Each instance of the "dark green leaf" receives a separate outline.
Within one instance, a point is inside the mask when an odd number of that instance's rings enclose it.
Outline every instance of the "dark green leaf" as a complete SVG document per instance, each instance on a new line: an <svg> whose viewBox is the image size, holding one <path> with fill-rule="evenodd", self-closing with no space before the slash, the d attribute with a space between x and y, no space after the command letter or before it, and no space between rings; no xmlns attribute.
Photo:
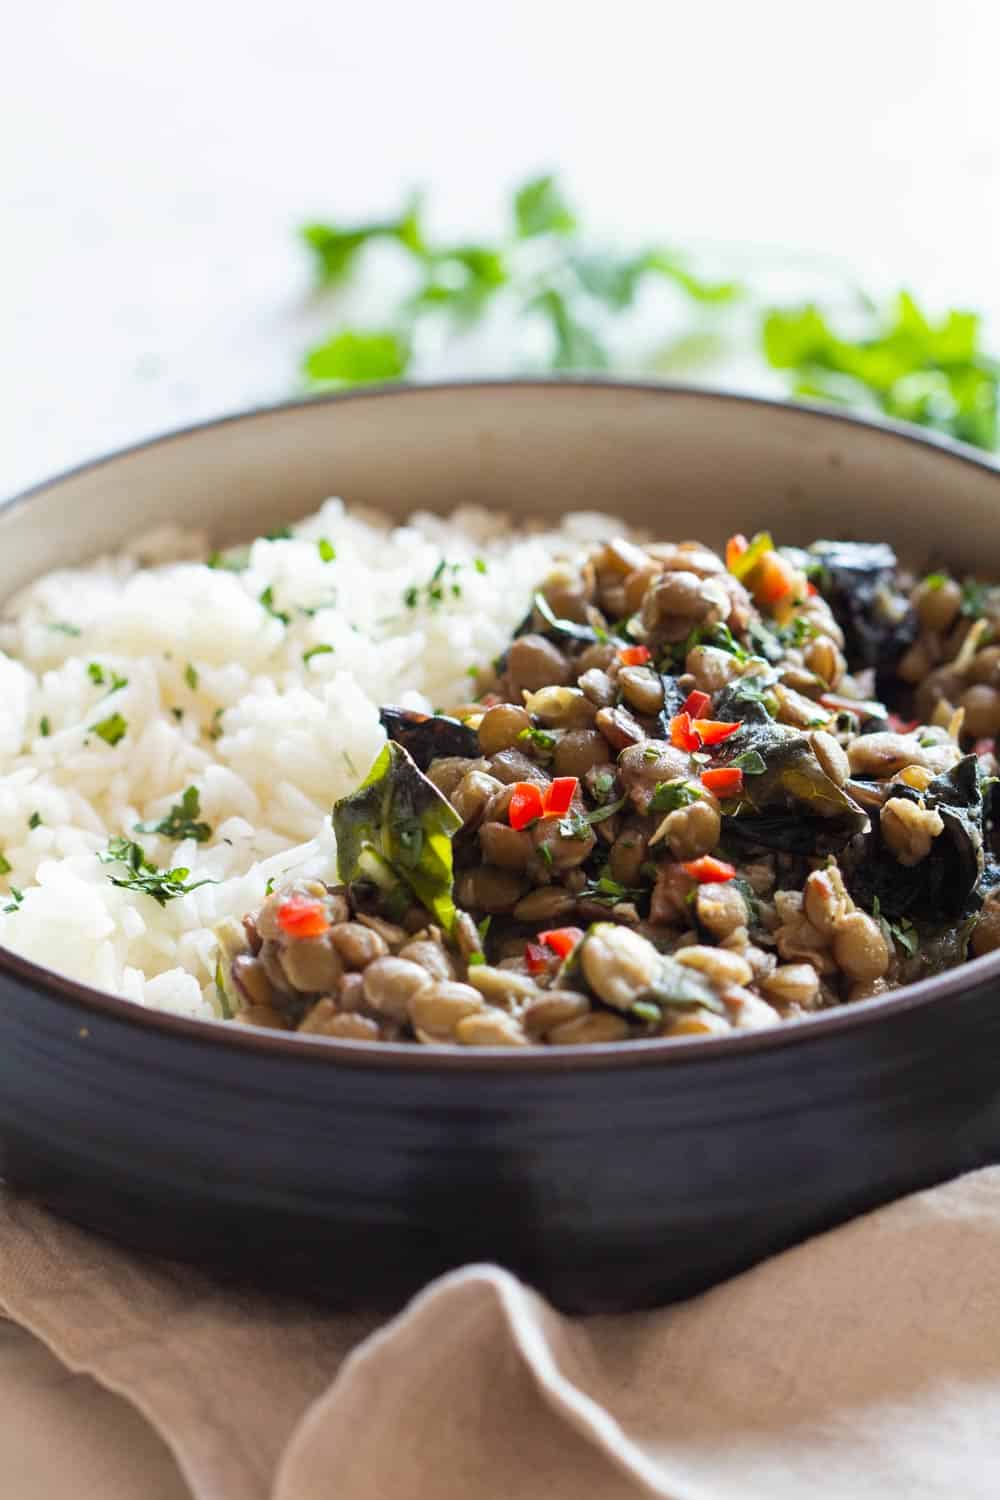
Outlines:
<svg viewBox="0 0 1000 1500"><path fill-rule="evenodd" d="M649 811L655 812L669 813L689 805L701 798L701 792L695 786L684 778L664 783L658 783L649 805Z"/></svg>
<svg viewBox="0 0 1000 1500"><path fill-rule="evenodd" d="M12 867L1 851L0 853L0 876L5 876L11 873Z"/></svg>
<svg viewBox="0 0 1000 1500"><path fill-rule="evenodd" d="M359 790L336 804L332 813L337 843L339 878L346 883L368 878L388 892L401 885L410 888L446 931L452 930L456 915L452 894L453 873L451 840L462 825L462 819L432 783L420 771L402 744L388 741Z"/></svg>
<svg viewBox="0 0 1000 1500"><path fill-rule="evenodd" d="M183 867L161 871L147 859L141 846L132 841L120 837L111 840L106 851L99 854L100 861L107 864L122 864L125 868L125 874L109 877L115 886L146 894L164 907L168 901L189 893L207 884L219 883L209 879L188 883L190 871Z"/></svg>

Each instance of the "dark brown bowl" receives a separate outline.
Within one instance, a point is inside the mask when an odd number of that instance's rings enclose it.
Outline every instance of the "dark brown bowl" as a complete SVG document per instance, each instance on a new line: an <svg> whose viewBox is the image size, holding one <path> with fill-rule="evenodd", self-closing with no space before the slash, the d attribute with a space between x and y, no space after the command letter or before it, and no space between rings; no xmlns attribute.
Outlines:
<svg viewBox="0 0 1000 1500"><path fill-rule="evenodd" d="M347 1300L395 1298L449 1265L479 1257L506 1262L568 1308L605 1309L644 1306L689 1293L858 1211L1000 1156L1000 954L904 990L764 1034L510 1053L360 1044L256 1031L150 1012L0 952L0 1147L4 1175L69 1218L127 1243ZM936 557L1000 576L1000 472L968 451L817 410L690 390L577 382L393 389L263 411L170 436L69 473L0 507L0 589L6 594L48 568L90 556L165 518L212 527L222 543L303 514L332 492L400 514L475 500L528 516L603 507L672 536L711 540L766 524L787 542L834 534L887 539L916 561Z"/></svg>

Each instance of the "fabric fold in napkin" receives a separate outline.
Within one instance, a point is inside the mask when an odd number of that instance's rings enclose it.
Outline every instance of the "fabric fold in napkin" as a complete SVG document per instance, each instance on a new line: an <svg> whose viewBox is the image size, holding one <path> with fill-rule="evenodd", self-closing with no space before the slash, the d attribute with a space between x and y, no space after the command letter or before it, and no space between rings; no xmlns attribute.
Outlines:
<svg viewBox="0 0 1000 1500"><path fill-rule="evenodd" d="M9 1194L0 1201L0 1304L68 1367L127 1397L165 1440L196 1500L528 1500L615 1500L651 1495L673 1500L781 1500L820 1491L827 1497L994 1497L1000 1490L1000 1168L990 1168L901 1201L798 1247L699 1297L656 1312L582 1319L563 1317L509 1274L493 1266L469 1266L432 1284L389 1324L220 1286L196 1270L135 1257L55 1220L32 1203Z"/></svg>

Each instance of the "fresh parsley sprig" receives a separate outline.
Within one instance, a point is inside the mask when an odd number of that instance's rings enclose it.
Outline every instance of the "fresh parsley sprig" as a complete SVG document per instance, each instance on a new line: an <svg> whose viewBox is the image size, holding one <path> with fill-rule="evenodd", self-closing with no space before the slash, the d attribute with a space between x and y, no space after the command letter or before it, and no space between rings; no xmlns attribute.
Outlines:
<svg viewBox="0 0 1000 1500"><path fill-rule="evenodd" d="M208 878L188 883L190 870L184 867L162 870L147 859L142 846L123 837L110 840L107 850L99 853L98 857L104 864L120 864L125 869L122 875L109 875L110 882L117 887L140 892L149 896L163 907L171 900L190 893L204 885L218 883Z"/></svg>

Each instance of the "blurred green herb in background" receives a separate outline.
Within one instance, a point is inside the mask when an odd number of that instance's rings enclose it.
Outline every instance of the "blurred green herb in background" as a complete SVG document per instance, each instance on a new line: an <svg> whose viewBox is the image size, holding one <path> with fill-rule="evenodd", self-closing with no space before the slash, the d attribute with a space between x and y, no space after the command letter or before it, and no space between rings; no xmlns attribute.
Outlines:
<svg viewBox="0 0 1000 1500"><path fill-rule="evenodd" d="M411 373L423 326L442 314L457 335L502 312L512 366L520 362L528 328L546 330L545 368L558 372L664 373L683 361L712 359L725 345L719 317L740 315L746 349L786 376L792 397L827 400L914 422L987 449L997 447L1000 363L982 353L980 319L971 312L951 310L936 324L905 290L884 310L862 294L849 311L850 332L835 329L834 314L814 304L768 306L740 279L711 280L697 274L689 257L668 246L645 246L628 253L609 251L588 237L553 174L528 180L513 193L507 233L492 245L472 240L434 245L425 231L421 197L410 199L397 217L351 226L311 222L300 233L312 256L317 290L342 289L356 282L362 270L361 251L375 242L399 245L416 272L415 285L397 298L381 327L340 326L304 356L302 372L310 389L401 379ZM650 283L669 284L691 312L690 327L651 355L614 353L610 333Z"/></svg>

